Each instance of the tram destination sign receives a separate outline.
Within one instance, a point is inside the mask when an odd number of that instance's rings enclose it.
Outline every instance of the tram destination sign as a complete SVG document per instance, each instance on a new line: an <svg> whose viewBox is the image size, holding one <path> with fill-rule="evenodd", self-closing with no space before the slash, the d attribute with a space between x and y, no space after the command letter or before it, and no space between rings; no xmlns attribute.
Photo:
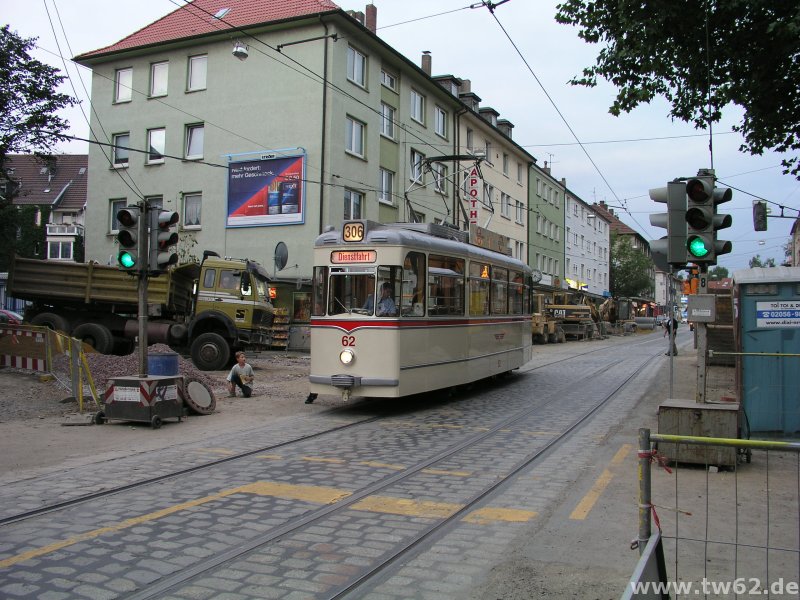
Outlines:
<svg viewBox="0 0 800 600"><path fill-rule="evenodd" d="M377 259L377 252L373 250L337 250L331 252L331 264L338 264L369 263L375 263Z"/></svg>

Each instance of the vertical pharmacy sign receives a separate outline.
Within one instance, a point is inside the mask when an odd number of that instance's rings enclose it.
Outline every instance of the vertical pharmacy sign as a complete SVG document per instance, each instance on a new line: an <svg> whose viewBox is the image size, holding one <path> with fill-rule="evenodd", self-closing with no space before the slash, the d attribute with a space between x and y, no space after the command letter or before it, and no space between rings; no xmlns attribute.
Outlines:
<svg viewBox="0 0 800 600"><path fill-rule="evenodd" d="M305 155L289 156L278 156L274 154L265 154L254 160L230 161L228 172L227 227L242 227L291 224L304 223L305 201L304 173Z"/></svg>
<svg viewBox="0 0 800 600"><path fill-rule="evenodd" d="M466 190L468 201L468 208L469 224L478 224L478 202L480 191L480 179L477 165L473 165L467 174L467 183Z"/></svg>

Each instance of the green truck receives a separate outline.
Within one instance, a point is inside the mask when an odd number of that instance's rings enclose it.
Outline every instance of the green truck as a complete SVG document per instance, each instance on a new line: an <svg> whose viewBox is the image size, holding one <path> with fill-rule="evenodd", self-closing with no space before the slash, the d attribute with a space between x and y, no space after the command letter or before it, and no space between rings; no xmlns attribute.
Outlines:
<svg viewBox="0 0 800 600"><path fill-rule="evenodd" d="M200 370L221 370L230 365L237 350L254 351L269 348L274 311L269 295L269 276L262 266L252 260L221 258L215 252L205 251L202 262L179 265L160 275L148 278L148 343L165 343L177 351L191 356L193 362ZM25 313L26 322L62 331L89 344L101 353L123 355L132 352L139 329L137 278L117 268L98 264L15 258L9 273L8 292L10 296L30 302Z"/></svg>

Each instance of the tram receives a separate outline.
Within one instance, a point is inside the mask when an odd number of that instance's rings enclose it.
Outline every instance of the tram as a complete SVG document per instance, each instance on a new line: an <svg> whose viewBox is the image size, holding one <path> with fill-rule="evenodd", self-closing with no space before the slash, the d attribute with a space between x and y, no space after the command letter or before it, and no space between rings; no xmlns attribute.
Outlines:
<svg viewBox="0 0 800 600"><path fill-rule="evenodd" d="M311 327L310 399L319 394L340 394L345 402L353 395L376 397L400 397L464 384L517 369L531 359L531 297L532 271L526 264L509 256L467 243L466 232L436 224L402 223L384 224L363 220L345 222L340 231L331 228L315 240Z"/></svg>

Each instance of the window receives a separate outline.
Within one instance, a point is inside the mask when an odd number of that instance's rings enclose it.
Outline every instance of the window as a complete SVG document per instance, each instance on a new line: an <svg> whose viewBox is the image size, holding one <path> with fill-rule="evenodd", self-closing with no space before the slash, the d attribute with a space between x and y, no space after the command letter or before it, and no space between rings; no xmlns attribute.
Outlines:
<svg viewBox="0 0 800 600"><path fill-rule="evenodd" d="M127 167L129 159L129 149L130 137L129 133L121 133L113 135L112 142L114 146L112 153L113 167Z"/></svg>
<svg viewBox="0 0 800 600"><path fill-rule="evenodd" d="M199 124L197 125L191 125L187 126L186 135L186 141L185 158L190 159L200 159L203 157L204 141L204 124Z"/></svg>
<svg viewBox="0 0 800 600"><path fill-rule="evenodd" d="M485 159L490 165L494 165L491 154L492 151L491 142L487 140L485 143L484 151L485 153Z"/></svg>
<svg viewBox="0 0 800 600"><path fill-rule="evenodd" d="M150 85L150 97L167 96L168 76L168 72L169 62L160 62L151 64Z"/></svg>
<svg viewBox="0 0 800 600"><path fill-rule="evenodd" d="M378 200L381 202L394 205L394 198L393 194L394 186L394 172L381 168L380 171L380 176L378 196Z"/></svg>
<svg viewBox="0 0 800 600"><path fill-rule="evenodd" d="M503 173L505 176L509 176L509 156L507 153L503 153L502 158L502 169Z"/></svg>
<svg viewBox="0 0 800 600"><path fill-rule="evenodd" d="M488 208L493 211L494 209L493 203L494 187L488 184L484 184L484 205Z"/></svg>
<svg viewBox="0 0 800 600"><path fill-rule="evenodd" d="M466 132L466 147L469 152L473 152L474 148L474 134L473 130L468 128Z"/></svg>
<svg viewBox="0 0 800 600"><path fill-rule="evenodd" d="M191 193L189 194L184 194L183 217L183 227L200 227L201 223L202 194L198 193Z"/></svg>
<svg viewBox="0 0 800 600"><path fill-rule="evenodd" d="M381 135L394 140L395 134L395 109L388 104L382 103L381 106Z"/></svg>
<svg viewBox="0 0 800 600"><path fill-rule="evenodd" d="M410 155L410 180L420 184L424 183L423 167L424 155L417 151L412 149Z"/></svg>
<svg viewBox="0 0 800 600"><path fill-rule="evenodd" d="M425 100L424 96L412 88L410 98L410 114L411 118L424 125L424 108Z"/></svg>
<svg viewBox="0 0 800 600"><path fill-rule="evenodd" d="M503 268L492 267L491 272L492 276L491 289L491 310L492 314L508 314L508 270Z"/></svg>
<svg viewBox="0 0 800 600"><path fill-rule="evenodd" d="M207 81L207 56L204 55L189 57L188 66L187 91L193 91L206 89Z"/></svg>
<svg viewBox="0 0 800 600"><path fill-rule="evenodd" d="M469 311L470 315L489 315L489 310L490 267L486 264L478 262L471 262L469 268Z"/></svg>
<svg viewBox="0 0 800 600"><path fill-rule="evenodd" d="M132 97L132 68L118 69L115 74L115 97L114 101L118 103L131 101Z"/></svg>
<svg viewBox="0 0 800 600"><path fill-rule="evenodd" d="M381 83L386 87L394 91L398 90L397 89L397 80L396 76L383 69L381 71Z"/></svg>
<svg viewBox="0 0 800 600"><path fill-rule="evenodd" d="M435 133L442 137L447 137L447 113L440 107L436 105L434 113L434 125Z"/></svg>
<svg viewBox="0 0 800 600"><path fill-rule="evenodd" d="M511 197L503 192L501 192L501 215L505 217L510 218L511 212Z"/></svg>
<svg viewBox="0 0 800 600"><path fill-rule="evenodd" d="M152 129L147 131L148 149L146 164L156 164L164 162L165 144L165 128L159 128L157 129Z"/></svg>
<svg viewBox="0 0 800 600"><path fill-rule="evenodd" d="M354 154L360 157L364 157L364 135L365 125L362 123L350 117L347 117L346 143L345 147L347 152Z"/></svg>
<svg viewBox="0 0 800 600"><path fill-rule="evenodd" d="M48 242L48 258L58 260L67 260L72 259L72 242L64 241L59 242Z"/></svg>
<svg viewBox="0 0 800 600"><path fill-rule="evenodd" d="M516 223L520 224L524 224L525 220L525 212L523 203L520 201L516 201L516 207L515 205L516 210L515 219Z"/></svg>
<svg viewBox="0 0 800 600"><path fill-rule="evenodd" d="M362 87L365 87L366 60L366 56L351 46L348 47L347 62L347 78L352 82Z"/></svg>
<svg viewBox="0 0 800 600"><path fill-rule="evenodd" d="M522 182L523 184L523 167L522 163L517 163L517 182L521 184Z"/></svg>
<svg viewBox="0 0 800 600"><path fill-rule="evenodd" d="M353 219L358 219L362 218L363 194L350 190L345 190L344 195L344 220Z"/></svg>
<svg viewBox="0 0 800 600"><path fill-rule="evenodd" d="M446 186L447 180L447 167L441 163L435 163L433 166L434 183L435 191L446 195L447 188Z"/></svg>
<svg viewBox="0 0 800 600"><path fill-rule="evenodd" d="M152 209L157 210L163 210L163 196L152 196L150 197L146 197L145 199L148 204Z"/></svg>
<svg viewBox="0 0 800 600"><path fill-rule="evenodd" d="M453 315L464 316L464 281L465 263L464 259L430 254L428 261L428 314L433 315Z"/></svg>
<svg viewBox="0 0 800 600"><path fill-rule="evenodd" d="M120 229L119 221L117 219L117 214L119 211L127 206L127 201L123 199L110 200L110 210L109 231L112 233L117 233Z"/></svg>

